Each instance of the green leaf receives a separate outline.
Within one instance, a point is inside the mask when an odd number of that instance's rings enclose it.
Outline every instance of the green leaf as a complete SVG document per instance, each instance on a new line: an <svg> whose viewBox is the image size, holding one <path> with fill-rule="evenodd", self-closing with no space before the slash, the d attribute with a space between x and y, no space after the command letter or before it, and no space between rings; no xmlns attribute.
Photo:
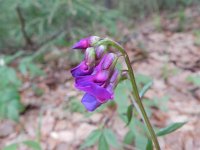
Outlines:
<svg viewBox="0 0 200 150"><path fill-rule="evenodd" d="M142 90L142 85L144 85L152 81L152 79L148 76L141 74L137 74L135 75L136 79L136 82L140 92L141 88Z"/></svg>
<svg viewBox="0 0 200 150"><path fill-rule="evenodd" d="M102 133L101 132L98 128L97 130L92 131L89 136L88 136L83 144L80 149L85 149L83 148L89 147L95 144L99 139Z"/></svg>
<svg viewBox="0 0 200 150"><path fill-rule="evenodd" d="M109 146L103 134L100 136L100 137L98 145L98 150L109 150Z"/></svg>
<svg viewBox="0 0 200 150"><path fill-rule="evenodd" d="M149 90L153 83L151 80L150 82L149 82L146 84L145 85L139 93L139 96L142 98L147 91Z"/></svg>
<svg viewBox="0 0 200 150"><path fill-rule="evenodd" d="M140 120L136 119L132 119L132 120L129 126L130 128L130 133L131 131L134 136L134 144L137 149L142 150L146 149L147 142L148 140L146 134L149 131L146 131L146 127L145 126Z"/></svg>
<svg viewBox="0 0 200 150"><path fill-rule="evenodd" d="M116 89L115 90L115 102L117 103L118 109L117 108L118 113L122 114L126 114L128 105L129 105L127 100L128 98L128 92L130 88L130 86L131 86L129 82L125 81L124 81L120 83L119 83Z"/></svg>
<svg viewBox="0 0 200 150"><path fill-rule="evenodd" d="M18 143L14 143L12 144L11 144L3 148L3 150L17 150L18 146Z"/></svg>
<svg viewBox="0 0 200 150"><path fill-rule="evenodd" d="M148 139L147 145L146 146L146 150L153 150L153 145L152 141Z"/></svg>
<svg viewBox="0 0 200 150"><path fill-rule="evenodd" d="M138 134L136 134L135 138L136 136L135 141L135 145L138 150L144 150L146 148L147 142L148 140L146 136L140 133Z"/></svg>
<svg viewBox="0 0 200 150"><path fill-rule="evenodd" d="M19 113L23 111L23 106L20 102L20 97L19 93L15 87L9 87L0 91L0 118L7 118L15 120L13 121L18 121L19 117Z"/></svg>
<svg viewBox="0 0 200 150"><path fill-rule="evenodd" d="M166 127L159 130L156 134L158 136L162 136L170 133L175 131L180 128L185 124L188 122L180 122L178 123L174 123Z"/></svg>
<svg viewBox="0 0 200 150"><path fill-rule="evenodd" d="M129 130L126 134L124 138L124 142L125 144L129 144L133 143L135 137L133 133L131 133L133 132Z"/></svg>
<svg viewBox="0 0 200 150"><path fill-rule="evenodd" d="M119 148L120 145L117 139L115 134L114 134L112 130L108 129L104 129L104 132L103 133L106 140L108 144L116 148Z"/></svg>
<svg viewBox="0 0 200 150"><path fill-rule="evenodd" d="M127 115L126 113L128 121L126 125L127 127L129 125L133 116L133 105L130 105L127 109Z"/></svg>
<svg viewBox="0 0 200 150"><path fill-rule="evenodd" d="M21 82L17 77L16 72L13 68L5 66L1 66L0 69L0 80L1 78L0 86L0 90L10 87L15 88L19 88L21 84Z"/></svg>
<svg viewBox="0 0 200 150"><path fill-rule="evenodd" d="M42 149L39 143L38 142L29 140L30 141L24 141L23 144L24 144L30 148L34 150L42 150Z"/></svg>
<svg viewBox="0 0 200 150"><path fill-rule="evenodd" d="M15 101L11 101L7 106L7 116L8 118L13 120L17 122L18 122L19 118L19 111L17 107L18 104L17 103L19 102Z"/></svg>

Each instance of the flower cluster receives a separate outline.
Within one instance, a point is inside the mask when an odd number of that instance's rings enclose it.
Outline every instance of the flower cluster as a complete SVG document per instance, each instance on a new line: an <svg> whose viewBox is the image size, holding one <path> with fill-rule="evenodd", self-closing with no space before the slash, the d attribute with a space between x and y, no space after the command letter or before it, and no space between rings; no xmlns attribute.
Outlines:
<svg viewBox="0 0 200 150"><path fill-rule="evenodd" d="M72 75L75 79L75 87L80 90L86 92L81 101L82 103L88 111L93 111L102 104L107 102L108 100L112 100L114 97L114 89L116 86L118 82L119 76L119 72L116 68L115 66L117 61L117 57L116 54L106 52L108 48L104 45L94 46L96 42L100 41L100 38L95 36L91 36L83 39L76 43L73 47L73 49L81 49L84 53L85 56L83 61L77 66L70 71Z"/></svg>

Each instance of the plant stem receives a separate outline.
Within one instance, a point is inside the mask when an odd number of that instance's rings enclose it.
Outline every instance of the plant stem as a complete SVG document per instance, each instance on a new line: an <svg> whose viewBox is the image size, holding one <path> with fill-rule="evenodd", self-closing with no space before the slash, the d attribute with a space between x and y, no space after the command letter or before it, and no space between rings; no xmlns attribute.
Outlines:
<svg viewBox="0 0 200 150"><path fill-rule="evenodd" d="M141 101L141 98L140 98L136 83L134 74L131 64L130 60L125 50L117 43L116 42L109 39L105 39L100 42L100 43L105 44L109 44L116 48L121 52L125 59L126 64L127 64L129 76L130 76L130 80L132 85L133 91L133 95L135 100L138 105L142 115L142 117L144 121L145 125L146 125L149 132L152 140L156 149L156 150L160 150L159 142L158 141L156 135L150 122L147 115L143 105Z"/></svg>

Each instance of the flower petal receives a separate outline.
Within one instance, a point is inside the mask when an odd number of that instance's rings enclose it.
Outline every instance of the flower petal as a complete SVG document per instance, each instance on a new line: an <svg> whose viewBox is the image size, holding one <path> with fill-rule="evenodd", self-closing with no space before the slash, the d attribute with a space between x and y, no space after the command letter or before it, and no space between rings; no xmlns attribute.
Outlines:
<svg viewBox="0 0 200 150"><path fill-rule="evenodd" d="M93 69L94 68L88 68L90 67L86 65L85 61L82 61L79 65L72 69L71 68L71 73L73 77L76 77L88 75L92 73Z"/></svg>
<svg viewBox="0 0 200 150"><path fill-rule="evenodd" d="M89 47L89 39L91 38L88 37L86 38L84 38L79 41L72 46L72 49L85 49Z"/></svg>
<svg viewBox="0 0 200 150"><path fill-rule="evenodd" d="M85 49L91 46L93 46L93 44L100 40L100 38L96 36L89 36L91 37L84 38L79 41L80 42L75 43L72 47L72 49Z"/></svg>
<svg viewBox="0 0 200 150"><path fill-rule="evenodd" d="M113 93L110 93L107 89L96 83L88 81L90 80L88 77L88 80L81 81L81 79L79 82L79 78L76 78L76 82L75 86L76 88L84 91L96 97L99 101L99 102L103 103L112 98Z"/></svg>
<svg viewBox="0 0 200 150"><path fill-rule="evenodd" d="M102 104L93 96L87 93L83 96L83 97L81 101L82 103L88 111L93 111Z"/></svg>

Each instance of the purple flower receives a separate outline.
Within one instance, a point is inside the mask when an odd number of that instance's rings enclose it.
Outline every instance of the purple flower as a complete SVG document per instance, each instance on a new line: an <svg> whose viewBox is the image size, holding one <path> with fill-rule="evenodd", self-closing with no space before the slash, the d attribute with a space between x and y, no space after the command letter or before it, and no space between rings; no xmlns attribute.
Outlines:
<svg viewBox="0 0 200 150"><path fill-rule="evenodd" d="M99 63L94 69L92 73L86 75L78 76L76 77L75 82L75 87L81 90L86 92L85 96L83 97L82 102L86 108L87 110L91 111L95 109L103 103L107 102L109 99L113 99L114 95L114 89L116 84L115 84L117 80L118 72L115 68L114 70L115 65L116 57L113 53L111 53L104 55L104 56Z"/></svg>
<svg viewBox="0 0 200 150"><path fill-rule="evenodd" d="M89 47L93 46L93 44L100 40L100 38L96 36L89 36L91 37L84 38L79 41L80 42L75 43L72 47L74 49L85 49Z"/></svg>
<svg viewBox="0 0 200 150"><path fill-rule="evenodd" d="M118 70L115 67L115 66L117 59L116 55L113 53L109 53L105 54L107 47L103 45L98 46L94 48L93 45L96 42L100 40L100 38L95 36L90 36L92 37L85 38L76 43L73 47L75 49L84 49L85 55L84 60L76 67L72 69L71 70L72 75L75 79L75 87L80 90L84 91L85 93L81 101L82 103L88 111L93 111L98 107L109 100L112 100L114 97L114 90L118 82L119 74Z"/></svg>

